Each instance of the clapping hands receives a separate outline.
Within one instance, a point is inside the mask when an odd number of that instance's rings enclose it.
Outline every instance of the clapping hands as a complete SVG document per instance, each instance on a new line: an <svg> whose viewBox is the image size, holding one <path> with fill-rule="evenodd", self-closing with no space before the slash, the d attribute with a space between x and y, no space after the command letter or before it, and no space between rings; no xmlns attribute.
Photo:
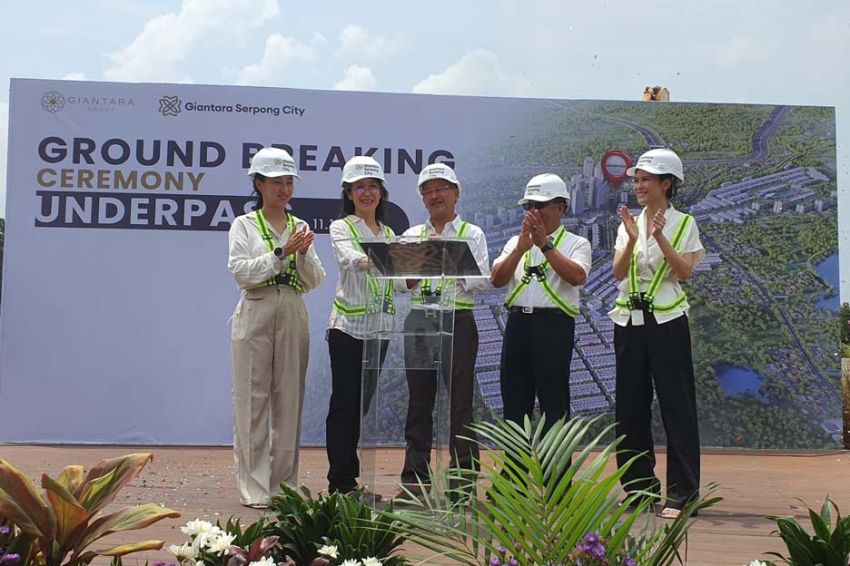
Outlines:
<svg viewBox="0 0 850 566"><path fill-rule="evenodd" d="M283 249L284 255L287 256L297 252L301 254L306 254L310 246L314 242L315 234L305 226L300 230L293 230L286 244Z"/></svg>

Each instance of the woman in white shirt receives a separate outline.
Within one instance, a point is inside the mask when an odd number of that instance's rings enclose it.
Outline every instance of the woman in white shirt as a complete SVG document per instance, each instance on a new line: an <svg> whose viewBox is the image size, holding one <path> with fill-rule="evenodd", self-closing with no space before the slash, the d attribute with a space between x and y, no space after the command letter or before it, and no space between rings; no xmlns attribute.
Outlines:
<svg viewBox="0 0 850 566"><path fill-rule="evenodd" d="M645 152L627 173L634 178L634 191L643 210L636 219L624 207L620 211L622 222L616 239L613 275L620 282L620 294L610 315L615 324L614 335L616 358L616 434L624 436L617 462L622 465L636 454L643 453L630 467L621 480L628 493L641 490L660 494L660 483L654 473L655 457L651 426L651 406L654 392L658 399L667 436L667 500L659 516L674 519L689 500L698 495L700 476L700 451L691 342L687 315L689 304L679 282L689 279L695 266L705 254L694 218L676 210L670 203L684 177L682 163L677 155L669 149L656 149Z"/></svg>
<svg viewBox="0 0 850 566"><path fill-rule="evenodd" d="M309 331L307 313L301 295L319 285L326 275L313 246L314 235L305 222L285 210L293 194L294 178L299 178L294 161L285 150L264 147L254 155L248 174L257 197L256 211L235 218L230 230L228 268L242 291L232 322L234 443L237 485L242 505L258 508L265 508L282 483L297 486L301 416L309 348Z"/></svg>
<svg viewBox="0 0 850 566"><path fill-rule="evenodd" d="M393 239L394 232L384 224L388 194L382 166L369 156L355 156L344 165L342 177L342 214L330 226L333 249L339 266L339 278L327 335L331 363L332 391L326 423L326 447L329 464L328 480L330 492L350 493L358 489L357 478L360 474L360 464L357 451L360 433L360 420L370 409L378 378L377 372L370 372L365 378L365 385L361 386L364 342L373 332L391 330L394 311L392 282L388 280L381 282L366 276L371 263L360 244L363 240L380 238ZM378 346L381 366L385 358L389 341L381 340ZM380 495L369 493L370 499L379 501Z"/></svg>

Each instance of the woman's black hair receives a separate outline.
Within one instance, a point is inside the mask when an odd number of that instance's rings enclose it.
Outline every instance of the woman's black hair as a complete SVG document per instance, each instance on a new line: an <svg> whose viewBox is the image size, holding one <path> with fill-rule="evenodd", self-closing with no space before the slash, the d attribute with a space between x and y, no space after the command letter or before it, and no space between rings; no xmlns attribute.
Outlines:
<svg viewBox="0 0 850 566"><path fill-rule="evenodd" d="M673 200L677 194L679 189L681 185L681 180L677 177L673 175L668 173L669 174L662 174L658 175L660 181L663 181L664 179L668 179L672 182L666 193L666 197L668 202Z"/></svg>
<svg viewBox="0 0 850 566"><path fill-rule="evenodd" d="M353 184L351 183L343 183L343 187L341 193L341 209L339 215L340 219L355 213L355 206L350 194ZM388 199L388 192L382 181L378 180L381 188L381 199L376 208L375 213L376 220L382 224L385 224L387 207L386 203Z"/></svg>
<svg viewBox="0 0 850 566"><path fill-rule="evenodd" d="M263 206L263 198L261 193L257 187L257 181L263 181L267 179L267 177L259 173L254 173L251 179L252 188L256 198L256 203L255 210L260 210Z"/></svg>

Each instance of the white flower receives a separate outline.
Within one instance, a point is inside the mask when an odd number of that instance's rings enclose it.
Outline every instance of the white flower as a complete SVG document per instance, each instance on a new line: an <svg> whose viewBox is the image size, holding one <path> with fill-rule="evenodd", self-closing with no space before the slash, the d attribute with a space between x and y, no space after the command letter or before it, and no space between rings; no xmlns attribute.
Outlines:
<svg viewBox="0 0 850 566"><path fill-rule="evenodd" d="M748 565L751 566L767 566L767 563L764 562L759 560L754 560Z"/></svg>
<svg viewBox="0 0 850 566"><path fill-rule="evenodd" d="M334 559L338 559L338 550L337 546L333 545L324 545L318 550L318 554L328 558Z"/></svg>
<svg viewBox="0 0 850 566"><path fill-rule="evenodd" d="M257 561L251 562L248 566L276 566L275 562L274 562L273 558L269 557L264 557Z"/></svg>
<svg viewBox="0 0 850 566"><path fill-rule="evenodd" d="M181 545L172 545L167 548L167 551L171 553L180 561L188 559L194 560L197 556L197 549L191 545L187 544Z"/></svg>
<svg viewBox="0 0 850 566"><path fill-rule="evenodd" d="M207 549L214 554L221 555L230 548L231 544L236 538L236 534L228 534L222 531L215 536L210 538L207 544Z"/></svg>
<svg viewBox="0 0 850 566"><path fill-rule="evenodd" d="M359 560L349 559L342 562L341 566L361 566L361 562Z"/></svg>
<svg viewBox="0 0 850 566"><path fill-rule="evenodd" d="M367 558L363 560L363 566L382 566L382 565L381 561L374 557L367 557Z"/></svg>
<svg viewBox="0 0 850 566"><path fill-rule="evenodd" d="M210 545L214 540L227 533L217 526L212 526L207 530L205 530L198 533L192 538L192 545L199 549L203 548L208 550Z"/></svg>
<svg viewBox="0 0 850 566"><path fill-rule="evenodd" d="M180 531L187 535L191 538L193 546L197 549L206 548L210 541L216 538L223 532L221 528L203 520L195 519L187 523L185 527L181 527Z"/></svg>
<svg viewBox="0 0 850 566"><path fill-rule="evenodd" d="M187 522L186 527L181 527L180 531L191 537L210 532L214 527L210 522L197 519Z"/></svg>

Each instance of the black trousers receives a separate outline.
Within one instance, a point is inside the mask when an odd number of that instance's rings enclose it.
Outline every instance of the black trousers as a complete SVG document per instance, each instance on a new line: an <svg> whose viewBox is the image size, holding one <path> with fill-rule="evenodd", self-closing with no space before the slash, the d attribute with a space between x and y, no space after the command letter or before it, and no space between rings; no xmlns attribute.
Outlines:
<svg viewBox="0 0 850 566"><path fill-rule="evenodd" d="M645 326L615 326L614 338L616 355L616 434L625 436L617 456L618 465L622 465L637 453L647 452L635 461L623 477L622 482L626 491L643 490L660 492L660 483L654 473L655 461L654 445L651 429L651 407L654 389L658 399L667 439L667 506L680 508L692 497L698 495L700 478L700 450L691 343L687 315L659 325L651 313L644 312Z"/></svg>
<svg viewBox="0 0 850 566"><path fill-rule="evenodd" d="M536 397L546 421L546 431L557 420L570 415L570 392L569 387L570 367L574 346L575 320L558 309L539 309L529 314L512 310L508 317L502 349L500 380L504 419L522 424L525 416L530 416L533 410Z"/></svg>
<svg viewBox="0 0 850 566"><path fill-rule="evenodd" d="M400 480L410 487L430 483L429 470L434 425L433 414L437 392L437 371L434 365L442 339L443 361L451 360L451 366L444 364L441 369L441 378L449 394L450 412L449 440L450 466L475 471L479 450L476 442L461 437L475 438L474 433L468 428L473 416L474 366L477 355L479 340L477 326L471 311L456 311L454 318L454 341L449 337L425 336L421 333L438 331L441 317L447 324L452 315L437 314L431 318L422 310L410 310L405 322L405 361L409 398L405 432L406 445L405 460Z"/></svg>
<svg viewBox="0 0 850 566"><path fill-rule="evenodd" d="M357 450L360 435L361 415L365 415L369 409L376 390L378 375L378 371L371 371L363 378L362 367L364 341L353 337L337 329L331 329L328 333L328 344L331 364L332 386L328 415L326 419L326 448L329 464L328 480L330 492L339 491L346 493L357 488L356 478L360 475L360 465ZM381 366L383 364L390 341L383 340L380 347ZM361 388L361 381L365 381L365 385Z"/></svg>

